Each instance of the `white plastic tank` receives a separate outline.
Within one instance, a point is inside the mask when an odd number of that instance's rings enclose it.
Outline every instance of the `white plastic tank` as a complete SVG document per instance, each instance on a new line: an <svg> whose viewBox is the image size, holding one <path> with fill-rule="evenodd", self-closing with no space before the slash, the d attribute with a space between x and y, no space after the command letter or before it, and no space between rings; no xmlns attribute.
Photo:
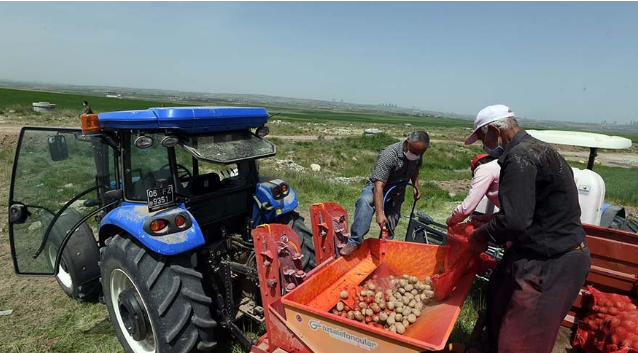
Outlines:
<svg viewBox="0 0 638 353"><path fill-rule="evenodd" d="M581 210L581 222L583 223L595 225L600 225L604 200L606 191L604 182L601 176L592 170L572 168L574 173L575 184L576 184L579 196L579 202Z"/></svg>

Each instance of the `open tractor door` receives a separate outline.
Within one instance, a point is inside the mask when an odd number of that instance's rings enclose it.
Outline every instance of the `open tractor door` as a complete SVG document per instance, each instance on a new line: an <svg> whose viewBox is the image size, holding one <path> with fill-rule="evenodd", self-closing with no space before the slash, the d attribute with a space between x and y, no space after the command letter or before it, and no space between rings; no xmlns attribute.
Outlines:
<svg viewBox="0 0 638 353"><path fill-rule="evenodd" d="M67 295L77 300L95 299L100 292L99 252L94 235L96 219L104 208L101 196L107 191L112 180L117 179L108 172L114 170L114 152L100 139L82 136L81 130L56 128L23 128L20 134L13 165L11 186L9 196L9 230L13 264L16 273L22 275L55 275L60 286Z"/></svg>

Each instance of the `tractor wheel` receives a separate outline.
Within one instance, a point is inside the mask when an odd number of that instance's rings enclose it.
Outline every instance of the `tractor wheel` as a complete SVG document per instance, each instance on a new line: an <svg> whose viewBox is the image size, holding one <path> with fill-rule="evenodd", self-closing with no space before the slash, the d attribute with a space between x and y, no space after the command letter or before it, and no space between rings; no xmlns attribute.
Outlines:
<svg viewBox="0 0 638 353"><path fill-rule="evenodd" d="M100 271L98 262L99 252L92 230L85 222L76 230L67 243L63 251L56 280L65 294L79 302L88 301L96 301L101 290L99 279ZM66 233L81 217L77 211L71 210L61 216L56 223L50 234L45 250L45 255L52 269L55 264L59 248Z"/></svg>
<svg viewBox="0 0 638 353"><path fill-rule="evenodd" d="M316 258L312 232L306 226L304 222L304 218L298 213L295 211L283 215L275 219L274 223L286 224L290 226L300 238L301 242L300 246L301 248L301 253L303 254L302 263L303 270L307 272L315 268L316 266Z"/></svg>
<svg viewBox="0 0 638 353"><path fill-rule="evenodd" d="M127 353L153 352L158 353L180 353L210 351L216 346L212 331L216 324L211 315L212 299L204 293L202 273L195 269L191 254L183 254L167 257L148 251L138 242L128 235L117 235L107 241L107 246L101 249L101 268L104 297L117 337Z"/></svg>

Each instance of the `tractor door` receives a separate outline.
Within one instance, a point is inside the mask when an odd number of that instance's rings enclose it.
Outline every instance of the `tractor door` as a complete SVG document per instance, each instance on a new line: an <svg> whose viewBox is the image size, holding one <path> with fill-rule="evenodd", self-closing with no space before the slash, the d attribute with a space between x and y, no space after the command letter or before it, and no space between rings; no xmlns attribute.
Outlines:
<svg viewBox="0 0 638 353"><path fill-rule="evenodd" d="M89 281L96 274L83 264L85 274L75 279L75 272L82 274L81 270L71 268L74 262L96 262L91 268L97 268L99 253L93 236L96 225L94 217L101 205L98 195L106 190L109 185L95 186L109 180L116 180L113 174L115 164L112 151L104 146L99 137L83 137L80 130L55 128L23 128L20 134L14 160L9 198L9 230L13 264L16 273L27 275L52 275L61 244L68 233L72 232L63 251L73 247L84 250L65 254L59 262L59 280L66 280ZM96 163L106 163L96 169ZM68 279L61 275L71 275Z"/></svg>

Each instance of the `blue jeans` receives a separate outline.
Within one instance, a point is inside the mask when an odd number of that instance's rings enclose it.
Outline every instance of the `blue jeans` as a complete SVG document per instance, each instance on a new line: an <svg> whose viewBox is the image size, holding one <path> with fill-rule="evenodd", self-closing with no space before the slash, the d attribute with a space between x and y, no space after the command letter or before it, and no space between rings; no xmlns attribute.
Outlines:
<svg viewBox="0 0 638 353"><path fill-rule="evenodd" d="M351 225L349 242L357 245L361 244L365 235L369 232L372 219L375 214L374 201L374 185L366 185L363 189L359 199L356 201L354 219ZM401 206L403 202L403 195L401 192L400 196L389 197L385 204L384 211L386 217L388 221L388 228L389 232L388 239L393 239L394 235L394 231L400 219Z"/></svg>

